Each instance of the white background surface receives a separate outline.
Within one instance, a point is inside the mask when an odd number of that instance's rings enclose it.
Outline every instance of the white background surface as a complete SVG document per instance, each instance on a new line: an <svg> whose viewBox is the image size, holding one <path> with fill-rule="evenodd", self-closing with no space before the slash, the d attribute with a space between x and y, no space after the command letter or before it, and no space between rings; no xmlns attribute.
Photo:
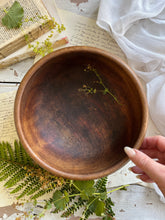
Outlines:
<svg viewBox="0 0 165 220"><path fill-rule="evenodd" d="M130 185L127 191L117 191L110 195L115 204L114 209L115 214L116 212L116 220L140 220L138 219L147 220L165 220L165 205L160 201L158 196L153 189L152 189L137 185ZM3 70L0 70L0 93L7 92L12 90L16 90L21 80L33 63L33 59L28 59L22 62L11 66ZM86 2L78 4L74 3L76 1L67 0L56 0L57 6L62 9L68 10L77 14L96 19L99 4L99 0L89 0ZM155 132L151 132L153 136ZM150 135L150 130L148 132ZM61 16L62 18L62 13Z"/></svg>

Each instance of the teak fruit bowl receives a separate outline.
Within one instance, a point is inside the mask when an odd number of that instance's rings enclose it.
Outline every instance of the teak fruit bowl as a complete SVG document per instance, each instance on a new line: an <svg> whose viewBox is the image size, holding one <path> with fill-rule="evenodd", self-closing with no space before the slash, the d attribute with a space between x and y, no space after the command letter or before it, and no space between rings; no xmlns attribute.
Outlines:
<svg viewBox="0 0 165 220"><path fill-rule="evenodd" d="M128 162L128 158L123 150L124 146L129 146L135 148L139 148L144 138L147 126L147 117L148 115L146 99L139 81L133 71L122 61L118 58L102 50L96 48L76 46L78 47L70 47L58 50L46 56L37 62L26 74L21 83L16 96L15 105L15 119L16 129L21 142L25 149L36 162L42 167L56 175L72 179L85 180L94 179L102 177L112 173L120 168Z"/></svg>

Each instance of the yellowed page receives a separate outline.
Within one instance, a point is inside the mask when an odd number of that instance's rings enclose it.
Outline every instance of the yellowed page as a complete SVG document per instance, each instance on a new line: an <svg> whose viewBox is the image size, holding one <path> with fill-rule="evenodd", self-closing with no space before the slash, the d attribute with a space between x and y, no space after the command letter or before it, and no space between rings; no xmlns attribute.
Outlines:
<svg viewBox="0 0 165 220"><path fill-rule="evenodd" d="M20 0L19 3L20 3L24 10L24 16L23 20L29 19L33 19L33 21L25 22L22 23L22 27L21 28L17 28L9 29L0 23L0 47L1 47L10 43L11 43L27 33L31 30L38 27L38 26L44 22L44 20L39 17L44 16L48 16L49 19L50 17L46 9L43 5L41 1L42 0ZM2 1L0 1L0 20L5 15L5 11L4 13L3 9L10 8L14 2L14 0L7 0L9 1L4 0Z"/></svg>
<svg viewBox="0 0 165 220"><path fill-rule="evenodd" d="M1 58L1 53L0 56L0 69L5 68L8 66L21 61L29 57L34 57L35 55L33 51L33 48L29 48L27 44L25 46L13 53L2 59ZM57 11L55 2L51 0L31 0L28 2L34 1L36 5L43 15L48 15L54 18L57 23L61 25L61 20L59 16ZM53 35L50 39L50 41L53 45L53 49L56 49L68 43L68 39L64 30L60 34L58 31L54 31ZM0 25L0 48L3 41L3 39L6 34L11 36L11 39L7 40L6 39L7 45L13 38L13 34L17 36L19 35L25 34L25 31L20 30L6 30L6 27L4 27ZM40 41L40 44L46 40L51 33L52 35L51 30L41 36L36 40L31 44L36 44L36 41ZM38 26L40 24L33 22L32 23L34 27L34 25ZM0 1L0 9L2 4ZM0 11L0 13L0 18L2 15ZM15 33L15 31L19 31L18 32L18 33ZM7 1L11 3L11 0ZM40 20L43 22L43 19ZM29 21L28 24L30 24ZM23 32L19 33L21 31Z"/></svg>
<svg viewBox="0 0 165 220"><path fill-rule="evenodd" d="M66 32L69 39L69 45L71 46L80 45L91 46L106 50L107 51L119 57L125 61L126 61L126 57L112 37L105 31L100 28L96 25L96 20L87 17L81 16L71 12L59 9L58 8L58 13L60 16L63 23L65 24L66 28Z"/></svg>
<svg viewBox="0 0 165 220"><path fill-rule="evenodd" d="M18 138L15 128L14 121L14 117L13 113L14 107L14 100L16 92L14 91L11 92L0 94L0 142L5 141L7 141L13 144L13 141ZM11 196L3 186L4 182L0 182L0 207L10 205L15 201L13 196Z"/></svg>
<svg viewBox="0 0 165 220"><path fill-rule="evenodd" d="M14 102L16 91L11 91L13 92L4 93L0 94L0 142L3 141L7 141L13 144L14 140L18 138L15 127L14 120Z"/></svg>

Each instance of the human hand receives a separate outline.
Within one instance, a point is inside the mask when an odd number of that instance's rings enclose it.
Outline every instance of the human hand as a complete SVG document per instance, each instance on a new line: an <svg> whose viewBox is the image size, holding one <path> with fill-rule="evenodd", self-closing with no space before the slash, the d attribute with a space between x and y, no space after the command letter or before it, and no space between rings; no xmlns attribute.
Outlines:
<svg viewBox="0 0 165 220"><path fill-rule="evenodd" d="M125 152L132 161L137 166L131 167L131 171L138 175L136 176L139 178L143 181L146 182L154 182L156 183L163 194L165 197L165 137L161 136L152 136L154 137L149 137L145 138L139 150L130 148L131 147L126 147L124 148Z"/></svg>

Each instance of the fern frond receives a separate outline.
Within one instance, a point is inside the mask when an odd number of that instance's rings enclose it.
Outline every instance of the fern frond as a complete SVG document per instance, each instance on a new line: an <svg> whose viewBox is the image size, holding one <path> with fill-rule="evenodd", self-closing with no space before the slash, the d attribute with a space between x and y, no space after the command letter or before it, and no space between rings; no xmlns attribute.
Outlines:
<svg viewBox="0 0 165 220"><path fill-rule="evenodd" d="M2 169L8 165L8 163L7 162L2 160L0 163L0 169Z"/></svg>
<svg viewBox="0 0 165 220"><path fill-rule="evenodd" d="M34 200L54 190L52 189L43 189L39 191L38 192L30 198L32 199L33 200Z"/></svg>
<svg viewBox="0 0 165 220"><path fill-rule="evenodd" d="M60 177L57 177L51 174L47 171L43 169L32 160L23 147L20 142L15 141L13 147L8 143L4 142L0 143L0 181L6 180L4 186L9 189L11 194L16 194L18 199L25 197L29 200L33 200L34 201L38 198L48 193L53 192L53 196L46 202L46 206L43 208L49 208L53 206L55 207L53 213L57 213L62 210L63 212L61 217L68 217L73 214L81 208L83 208L83 211L81 220L85 220L94 213L101 216L102 212L95 212L99 205L101 210L105 210L103 220L108 219L113 219L114 213L112 209L113 205L114 205L110 198L107 198L107 191L106 187L107 181L107 177L102 178L97 180L94 185L94 180L91 185L90 180L87 184L83 181L80 181L80 183ZM82 188L81 190L75 185L80 184Z"/></svg>
<svg viewBox="0 0 165 220"><path fill-rule="evenodd" d="M82 214L82 218L81 216L80 220L84 220L88 219L90 215L94 214L94 212L89 209L85 209Z"/></svg>
<svg viewBox="0 0 165 220"><path fill-rule="evenodd" d="M8 143L6 143L6 145L9 156L10 161L15 161L14 156L14 152L10 144Z"/></svg>
<svg viewBox="0 0 165 220"><path fill-rule="evenodd" d="M26 175L26 171L25 173L24 169L19 169L18 171L14 173L10 179L3 185L7 188L9 188L15 186L19 181L23 180Z"/></svg>
<svg viewBox="0 0 165 220"><path fill-rule="evenodd" d="M66 211L62 213L64 214L61 215L61 217L68 217L74 214L75 214L75 212L81 208L82 206L83 208L85 201L80 198L79 197L77 202L76 200L72 205L68 207Z"/></svg>
<svg viewBox="0 0 165 220"><path fill-rule="evenodd" d="M60 177L56 177L52 175L48 172L43 169L36 164L35 163L26 152L23 147L21 143L15 140L13 148L8 142L4 142L0 143L0 177L0 181L5 181L7 182L3 185L7 188L10 189L11 187L15 187L10 193L14 194L15 193L19 193L17 199L19 199L25 196L30 196L34 199L51 191L56 187L57 187L61 186L64 180L64 179Z"/></svg>
<svg viewBox="0 0 165 220"><path fill-rule="evenodd" d="M95 187L97 191L98 192L103 193L101 192L106 192L106 188L108 177L107 176L102 178L101 178L96 181L95 186Z"/></svg>
<svg viewBox="0 0 165 220"><path fill-rule="evenodd" d="M27 194L28 196L32 195L41 188L42 184L43 183L37 183L39 184L35 184L35 185Z"/></svg>
<svg viewBox="0 0 165 220"><path fill-rule="evenodd" d="M16 187L16 188L14 189L9 193L14 194L18 192L24 188L25 186L29 184L30 178L25 179L27 180L23 180L25 181L21 183L17 186Z"/></svg>
<svg viewBox="0 0 165 220"><path fill-rule="evenodd" d="M5 142L1 142L3 143L0 143L0 158L3 159L8 160L8 157L7 150Z"/></svg>
<svg viewBox="0 0 165 220"><path fill-rule="evenodd" d="M16 140L14 143L14 158L15 162L19 162L17 163L22 164L23 160L22 162L22 159L20 151L21 146Z"/></svg>
<svg viewBox="0 0 165 220"><path fill-rule="evenodd" d="M0 181L1 181L5 180L15 172L15 168L17 168L12 164L6 164L6 166L4 166L4 167L0 173Z"/></svg>
<svg viewBox="0 0 165 220"><path fill-rule="evenodd" d="M33 185L32 183L31 183L27 185L23 191L17 198L17 199L21 199L23 197L27 195L25 194L27 194L30 189L31 191L31 189Z"/></svg>
<svg viewBox="0 0 165 220"><path fill-rule="evenodd" d="M12 172L15 167L14 165L10 164L6 164L6 166L4 166L0 173L0 176L3 176L4 174Z"/></svg>
<svg viewBox="0 0 165 220"><path fill-rule="evenodd" d="M112 206L114 206L114 204L109 196L105 201L105 213L112 218L115 214L112 209Z"/></svg>
<svg viewBox="0 0 165 220"><path fill-rule="evenodd" d="M34 165L34 162L33 161L30 157L25 151L23 147L20 142L15 141L14 144L14 156L15 162L19 162L17 163L24 165L28 165L28 164L30 165Z"/></svg>

